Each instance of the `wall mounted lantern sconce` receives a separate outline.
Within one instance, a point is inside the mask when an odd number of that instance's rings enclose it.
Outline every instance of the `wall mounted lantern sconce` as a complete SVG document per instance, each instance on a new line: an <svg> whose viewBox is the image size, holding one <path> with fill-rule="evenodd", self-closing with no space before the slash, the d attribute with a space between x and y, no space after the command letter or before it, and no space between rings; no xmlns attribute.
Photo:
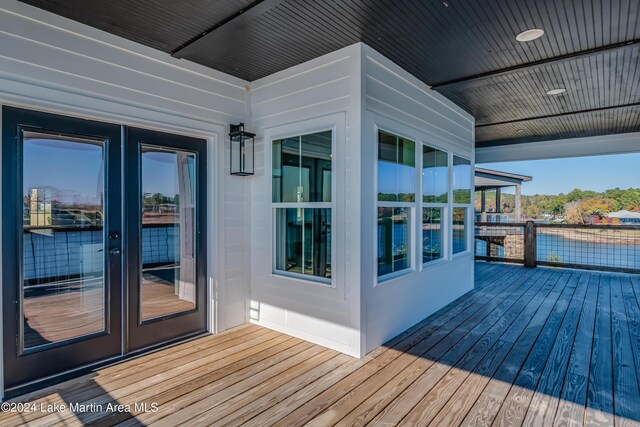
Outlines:
<svg viewBox="0 0 640 427"><path fill-rule="evenodd" d="M256 134L244 131L244 124L241 123L237 125L230 125L230 131L229 135L231 144L230 157L230 171L231 175L244 176L254 175L254 138Z"/></svg>

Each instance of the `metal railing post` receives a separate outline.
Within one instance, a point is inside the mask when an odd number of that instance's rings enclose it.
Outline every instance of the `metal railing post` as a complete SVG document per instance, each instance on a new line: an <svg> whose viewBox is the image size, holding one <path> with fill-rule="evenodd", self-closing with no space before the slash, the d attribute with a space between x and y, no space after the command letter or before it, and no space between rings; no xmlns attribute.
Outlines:
<svg viewBox="0 0 640 427"><path fill-rule="evenodd" d="M531 268L536 267L536 229L534 221L526 221L525 225L524 236L524 263L525 267Z"/></svg>

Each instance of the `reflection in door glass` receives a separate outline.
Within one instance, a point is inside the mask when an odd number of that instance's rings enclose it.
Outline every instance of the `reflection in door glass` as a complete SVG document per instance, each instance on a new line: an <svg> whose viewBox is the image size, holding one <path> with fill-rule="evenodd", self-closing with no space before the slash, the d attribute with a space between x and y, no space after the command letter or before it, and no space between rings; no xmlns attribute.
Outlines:
<svg viewBox="0 0 640 427"><path fill-rule="evenodd" d="M141 150L142 200L142 253L141 308L141 320L147 320L196 308L195 209L195 154L143 145Z"/></svg>
<svg viewBox="0 0 640 427"><path fill-rule="evenodd" d="M104 142L83 137L71 137L24 130L23 135L23 188L22 277L23 349L105 331L105 301L104 274L105 266L103 225L104 217Z"/></svg>

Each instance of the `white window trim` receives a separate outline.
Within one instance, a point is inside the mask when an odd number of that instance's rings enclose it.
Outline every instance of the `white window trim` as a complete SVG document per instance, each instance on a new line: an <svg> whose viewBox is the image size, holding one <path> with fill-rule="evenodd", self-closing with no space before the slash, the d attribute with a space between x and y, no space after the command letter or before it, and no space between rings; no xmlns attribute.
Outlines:
<svg viewBox="0 0 640 427"><path fill-rule="evenodd" d="M417 149L421 144L420 139L389 128L375 125L375 145L376 149L375 164L375 200L374 219L375 229L374 262L375 270L374 274L375 280L374 286L378 286L391 283L395 279L416 273L418 264L416 260L418 249L416 235L415 231L418 223L417 216L421 191L421 175L418 174L419 158L423 153ZM414 165L415 193L413 202L408 202L378 201L378 188L379 136L380 131L414 142ZM378 208L384 208L386 207L407 208L409 213L408 235L409 239L408 251L409 267L380 276L378 274L378 265L377 261L378 247L378 220L377 216Z"/></svg>
<svg viewBox="0 0 640 427"><path fill-rule="evenodd" d="M318 286L324 288L337 288L337 283L335 266L337 265L336 246L337 197L336 163L335 157L337 148L337 125L313 127L307 129L269 136L267 154L269 167L264 170L268 171L269 181L269 197L271 216L271 246L271 276L280 279L284 279L303 284ZM323 132L331 131L332 144L331 181L331 202L273 202L273 189L272 185L273 175L273 141ZM327 278L290 272L277 269L276 264L276 254L277 250L276 239L276 223L277 219L276 210L283 208L304 208L331 209L331 263L332 269L331 278Z"/></svg>

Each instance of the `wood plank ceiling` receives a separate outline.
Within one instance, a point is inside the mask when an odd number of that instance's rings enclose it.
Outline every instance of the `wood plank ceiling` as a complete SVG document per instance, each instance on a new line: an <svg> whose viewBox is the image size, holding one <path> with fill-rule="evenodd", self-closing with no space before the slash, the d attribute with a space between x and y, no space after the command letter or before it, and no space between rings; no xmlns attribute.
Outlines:
<svg viewBox="0 0 640 427"><path fill-rule="evenodd" d="M376 0L183 0L179 2L156 0L111 0L107 2L76 0L21 0L27 3L206 66L252 81L360 41L371 46L475 116L477 121L476 143L478 147L640 131L640 0L400 0L394 1ZM519 32L534 28L544 29L545 34L537 40L521 43L514 38ZM547 90L565 87L566 93L547 96Z"/></svg>

